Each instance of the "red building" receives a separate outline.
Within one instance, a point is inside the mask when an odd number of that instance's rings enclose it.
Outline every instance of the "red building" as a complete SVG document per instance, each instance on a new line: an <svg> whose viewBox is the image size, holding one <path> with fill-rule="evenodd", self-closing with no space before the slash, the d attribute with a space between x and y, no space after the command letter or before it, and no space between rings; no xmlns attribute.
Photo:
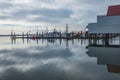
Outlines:
<svg viewBox="0 0 120 80"><path fill-rule="evenodd" d="M120 15L120 5L115 5L113 6L109 6L107 14L107 16L115 16Z"/></svg>

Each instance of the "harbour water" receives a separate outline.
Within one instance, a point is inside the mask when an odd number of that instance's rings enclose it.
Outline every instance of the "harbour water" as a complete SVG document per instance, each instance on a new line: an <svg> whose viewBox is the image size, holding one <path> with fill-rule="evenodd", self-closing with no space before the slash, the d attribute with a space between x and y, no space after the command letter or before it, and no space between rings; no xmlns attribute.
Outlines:
<svg viewBox="0 0 120 80"><path fill-rule="evenodd" d="M66 40L41 39L39 40L23 39L12 40L8 37L1 37L0 40L0 80L120 80L120 54L120 47L112 46L106 46L108 47L95 45L93 46L88 46L89 44L87 39L85 40L78 39L72 40Z"/></svg>

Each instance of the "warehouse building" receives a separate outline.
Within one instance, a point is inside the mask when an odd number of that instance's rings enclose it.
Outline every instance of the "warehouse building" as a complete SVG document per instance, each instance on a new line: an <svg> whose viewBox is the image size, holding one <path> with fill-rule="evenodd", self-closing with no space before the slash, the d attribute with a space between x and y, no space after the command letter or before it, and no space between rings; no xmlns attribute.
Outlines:
<svg viewBox="0 0 120 80"><path fill-rule="evenodd" d="M120 5L115 5L113 6L109 6L108 8L107 15L103 15L97 16L97 23L92 23L88 24L86 28L88 28L89 39L90 38L102 38L106 39L105 42L106 43L108 44L109 42L109 38L113 37L120 36Z"/></svg>
<svg viewBox="0 0 120 80"><path fill-rule="evenodd" d="M87 29L88 27L88 33L91 34L107 34L116 33L120 33L120 5L117 5L113 6L109 6L108 10L107 15L97 16L97 23L92 23L88 24Z"/></svg>

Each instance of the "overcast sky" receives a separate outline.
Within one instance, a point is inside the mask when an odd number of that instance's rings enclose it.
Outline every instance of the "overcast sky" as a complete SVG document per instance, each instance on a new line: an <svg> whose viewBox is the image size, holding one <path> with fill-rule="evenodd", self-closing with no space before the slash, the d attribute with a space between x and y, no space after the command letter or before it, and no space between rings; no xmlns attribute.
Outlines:
<svg viewBox="0 0 120 80"><path fill-rule="evenodd" d="M91 23L96 22L96 19L97 15L104 15L107 13L107 9L109 5L116 5L120 4L120 0L0 0L0 28L2 31L6 30L10 30L10 27L13 26L15 30L16 29L24 29L30 27L34 27L39 26L40 30L42 28L50 27L49 28L65 29L65 24L69 24L69 28L73 30L83 30L86 26L87 24L93 22ZM2 33L1 31L0 33Z"/></svg>

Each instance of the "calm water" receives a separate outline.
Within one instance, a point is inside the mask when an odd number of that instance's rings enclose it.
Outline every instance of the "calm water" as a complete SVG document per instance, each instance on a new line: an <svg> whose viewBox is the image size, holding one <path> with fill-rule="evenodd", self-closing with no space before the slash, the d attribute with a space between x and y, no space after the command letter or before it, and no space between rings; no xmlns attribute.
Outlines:
<svg viewBox="0 0 120 80"><path fill-rule="evenodd" d="M17 39L16 41L12 40L9 38L0 38L0 80L120 80L120 48L116 47L107 47L89 46L88 48L88 44L87 40L39 40L27 40Z"/></svg>

